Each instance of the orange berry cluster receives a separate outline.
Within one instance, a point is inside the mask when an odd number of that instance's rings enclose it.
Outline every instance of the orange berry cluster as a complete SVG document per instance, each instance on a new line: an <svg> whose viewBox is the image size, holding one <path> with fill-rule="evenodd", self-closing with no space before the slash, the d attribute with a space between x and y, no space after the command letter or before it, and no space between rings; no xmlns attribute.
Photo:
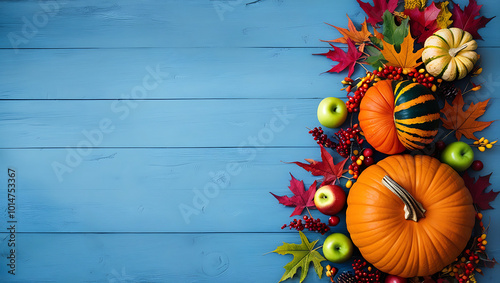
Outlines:
<svg viewBox="0 0 500 283"><path fill-rule="evenodd" d="M326 276L330 278L331 282L335 282L334 280L334 276L337 274L338 270L338 269L329 265L327 265L326 268Z"/></svg>

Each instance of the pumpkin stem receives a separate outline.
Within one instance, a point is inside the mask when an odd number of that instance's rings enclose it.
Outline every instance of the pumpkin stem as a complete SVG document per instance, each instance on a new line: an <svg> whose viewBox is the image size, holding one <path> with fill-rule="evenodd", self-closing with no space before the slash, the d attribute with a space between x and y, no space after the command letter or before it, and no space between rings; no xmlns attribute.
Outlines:
<svg viewBox="0 0 500 283"><path fill-rule="evenodd" d="M449 49L449 53L451 57L455 57L459 52L468 47L468 44L463 44L463 45L457 48L453 48Z"/></svg>
<svg viewBox="0 0 500 283"><path fill-rule="evenodd" d="M415 199L411 194L397 183L391 178L389 176L385 175L382 180L383 185L387 187L392 192L402 200L404 204L405 218L407 220L412 220L416 222L421 218L425 217L425 213L426 211L421 204L417 201Z"/></svg>

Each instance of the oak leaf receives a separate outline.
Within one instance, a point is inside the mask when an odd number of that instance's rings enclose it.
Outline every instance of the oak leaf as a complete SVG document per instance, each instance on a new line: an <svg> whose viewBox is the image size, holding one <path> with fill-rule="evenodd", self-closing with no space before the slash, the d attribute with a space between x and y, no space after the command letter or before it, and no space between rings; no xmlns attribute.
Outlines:
<svg viewBox="0 0 500 283"><path fill-rule="evenodd" d="M340 162L335 165L332 157L324 147L320 144L321 151L321 155L322 161L317 161L310 159L304 159L310 164L298 162L290 162L297 165L310 172L315 176L324 176L323 180L320 186L334 184L346 170L343 169L346 162L347 158Z"/></svg>
<svg viewBox="0 0 500 283"><path fill-rule="evenodd" d="M423 50L424 49L420 49L414 52L414 40L411 35L409 31L403 42L400 46L400 52L397 52L392 44L387 43L385 40L382 41L383 45L383 49L381 52L387 61L387 65L396 67L400 67L404 70L410 71L413 67L414 68L418 66L423 62L417 62L421 57Z"/></svg>
<svg viewBox="0 0 500 283"><path fill-rule="evenodd" d="M489 203L495 200L495 199L500 192L495 192L491 189L489 192L485 192L486 188L490 185L489 180L491 173L489 175L483 176L478 177L477 182L474 177L470 177L466 171L462 177L466 186L469 190L471 194L473 199L473 203L476 204L479 209L484 210L489 209L493 209Z"/></svg>
<svg viewBox="0 0 500 283"><path fill-rule="evenodd" d="M358 31L350 18L346 15L348 19L348 29L343 28L328 24L336 29L344 36L336 39L324 41L325 42L329 42L342 43L347 44L350 38L356 44L360 45L359 52L363 52L365 42L369 41L370 36L372 36L371 32L368 31L367 23L365 17L365 21L361 24L361 29Z"/></svg>
<svg viewBox="0 0 500 283"><path fill-rule="evenodd" d="M318 240L311 243L307 238L303 232L299 231L300 236L301 240L301 244L287 243L284 242L282 246L278 246L273 252L282 255L289 254L293 254L293 260L284 266L285 270L286 270L279 282L281 282L287 279L292 278L297 272L300 267L301 269L300 282L303 282L307 275L309 270L309 265L313 263L314 268L320 280L322 276L323 269L321 262L327 260L314 247L318 241Z"/></svg>
<svg viewBox="0 0 500 283"><path fill-rule="evenodd" d="M360 6L370 18L366 21L376 27L378 23L382 21L382 16L387 9L390 13L394 12L398 4L398 0L373 0L374 5L372 7L367 1L366 3L359 0L356 0Z"/></svg>
<svg viewBox="0 0 500 283"><path fill-rule="evenodd" d="M352 40L348 39L347 41L348 47L348 53L344 52L342 49L337 47L330 43L334 50L330 50L326 53L318 54L316 55L323 55L330 59L334 61L339 62L338 64L334 66L326 72L335 72L339 73L348 67L348 77L350 77L354 71L354 67L358 59L361 57L362 53L358 51Z"/></svg>
<svg viewBox="0 0 500 283"><path fill-rule="evenodd" d="M479 17L480 14L479 11L483 5L477 5L476 0L469 0L469 5L465 6L464 10L461 9L459 4L453 3L452 18L453 22L453 26L464 30L468 32L472 35L474 39L482 39L478 32L479 29L485 27L486 24L495 17L487 18L483 16Z"/></svg>
<svg viewBox="0 0 500 283"><path fill-rule="evenodd" d="M315 205L313 199L316 191L317 183L315 180L306 192L303 181L300 181L294 178L294 176L290 174L292 178L289 187L290 191L294 194L292 197L284 196L278 196L272 193L271 194L278 200L280 204L287 206L296 206L290 217L296 215L301 215L304 208L315 208Z"/></svg>
<svg viewBox="0 0 500 283"><path fill-rule="evenodd" d="M458 93L450 105L446 101L445 104L441 111L444 117L440 117L444 127L448 129L456 131L455 135L458 141L462 135L469 139L479 140L474 135L475 132L483 130L490 125L493 121L486 122L480 121L476 121L476 119L483 115L486 109L489 99L475 104L471 103L466 111L463 110L464 106L464 102L462 94Z"/></svg>

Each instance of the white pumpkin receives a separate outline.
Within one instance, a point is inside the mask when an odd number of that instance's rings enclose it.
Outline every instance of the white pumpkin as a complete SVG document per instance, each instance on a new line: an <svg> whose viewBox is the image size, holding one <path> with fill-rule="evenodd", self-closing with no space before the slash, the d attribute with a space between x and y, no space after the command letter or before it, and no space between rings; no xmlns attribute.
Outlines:
<svg viewBox="0 0 500 283"><path fill-rule="evenodd" d="M447 81L451 81L464 78L473 68L478 59L478 55L475 51L477 48L477 44L470 33L458 28L450 28L446 29L441 29L437 31L424 42L424 50L422 54L422 60L428 73L434 76Z"/></svg>

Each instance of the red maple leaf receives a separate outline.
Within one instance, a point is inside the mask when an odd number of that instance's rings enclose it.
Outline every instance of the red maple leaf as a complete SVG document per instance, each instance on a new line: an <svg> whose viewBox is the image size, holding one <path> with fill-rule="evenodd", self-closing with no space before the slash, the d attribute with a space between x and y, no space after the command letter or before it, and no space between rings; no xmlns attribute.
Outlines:
<svg viewBox="0 0 500 283"><path fill-rule="evenodd" d="M373 0L375 6L371 6L367 1L366 3L359 0L356 0L360 6L370 18L366 21L376 27L378 23L382 21L382 16L387 9L392 13L396 8L398 4L398 0L384 0Z"/></svg>
<svg viewBox="0 0 500 283"><path fill-rule="evenodd" d="M271 194L278 200L280 204L287 206L296 206L290 217L296 215L301 215L304 208L316 208L313 200L316 190L317 183L315 180L306 192L303 181L300 181L294 178L293 174L290 174L292 178L289 187L290 191L294 194L292 197L284 196L278 196L272 193Z"/></svg>
<svg viewBox="0 0 500 283"><path fill-rule="evenodd" d="M330 185L335 183L346 170L343 169L346 162L347 158L340 162L336 164L334 164L332 156L328 152L321 144L321 155L322 161L317 161L310 159L304 159L310 164L298 162L290 162L297 165L310 172L315 176L324 176L323 180L320 186Z"/></svg>
<svg viewBox="0 0 500 283"><path fill-rule="evenodd" d="M476 0L469 0L469 5L465 6L464 10L461 9L459 4L453 3L452 18L453 22L453 26L467 31L472 35L474 39L482 39L478 32L479 29L485 27L485 25L495 17L487 18L483 16L479 17L479 11L483 5L477 5Z"/></svg>
<svg viewBox="0 0 500 283"><path fill-rule="evenodd" d="M342 71L346 68L349 67L348 77L350 77L354 71L354 67L358 59L361 57L362 53L358 51L355 45L351 39L347 39L348 49L348 53L330 43L334 50L330 50L326 53L318 54L316 55L324 55L328 58L334 61L339 62L338 64L334 66L326 72L336 72L338 73Z"/></svg>
<svg viewBox="0 0 500 283"><path fill-rule="evenodd" d="M467 170L462 177L466 186L469 190L472 196L474 204L476 204L479 209L484 210L489 209L493 209L489 203L495 199L499 193L492 190L486 193L485 190L490 185L489 180L491 173L485 176L481 176L476 180L468 175Z"/></svg>
<svg viewBox="0 0 500 283"><path fill-rule="evenodd" d="M404 13L410 17L410 24L411 34L417 38L417 42L422 43L437 30L440 29L437 22L437 17L441 10L432 1L432 4L428 6L422 11L416 8L409 10L405 10Z"/></svg>

